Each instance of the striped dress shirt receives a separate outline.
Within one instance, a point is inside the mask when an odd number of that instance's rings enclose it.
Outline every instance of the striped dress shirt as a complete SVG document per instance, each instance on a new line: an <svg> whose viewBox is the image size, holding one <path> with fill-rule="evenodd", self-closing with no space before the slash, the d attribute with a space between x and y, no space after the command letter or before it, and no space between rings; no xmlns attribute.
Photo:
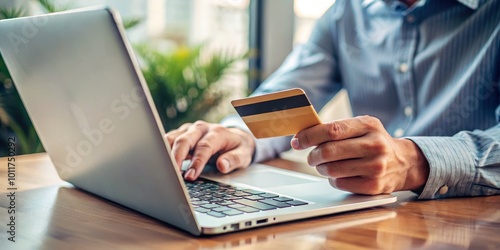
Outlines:
<svg viewBox="0 0 500 250"><path fill-rule="evenodd" d="M297 87L304 89L317 111L343 88L347 90L354 115L370 115L380 119L389 133L396 137L405 137L418 145L429 163L430 171L426 185L419 195L420 200L460 196L472 196L500 194L500 98L499 94L500 58L500 0L421 0L410 7L398 0L337 0L317 23L308 42L295 48L279 69L272 75L255 91L254 95ZM257 140L255 161L262 161L273 157L290 148L290 137ZM235 116L229 116L222 123L228 126L237 126L246 129L242 121Z"/></svg>

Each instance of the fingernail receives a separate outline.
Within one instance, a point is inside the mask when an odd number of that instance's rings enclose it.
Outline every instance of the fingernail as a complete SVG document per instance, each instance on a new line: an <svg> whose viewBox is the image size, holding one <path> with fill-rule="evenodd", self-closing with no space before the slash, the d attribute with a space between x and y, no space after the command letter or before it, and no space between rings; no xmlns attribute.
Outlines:
<svg viewBox="0 0 500 250"><path fill-rule="evenodd" d="M336 181L336 179L334 178L328 178L329 180L330 185L334 188L337 188Z"/></svg>
<svg viewBox="0 0 500 250"><path fill-rule="evenodd" d="M193 168L190 168L190 170L189 168L185 174L185 178L188 179L192 179L190 180L194 179L195 171Z"/></svg>
<svg viewBox="0 0 500 250"><path fill-rule="evenodd" d="M301 148L300 147L299 143L298 138L294 137L296 138L294 138L291 140L291 144L292 148L297 150Z"/></svg>
<svg viewBox="0 0 500 250"><path fill-rule="evenodd" d="M227 159L223 159L221 162L220 171L223 172L227 172L229 170L230 164L228 160Z"/></svg>
<svg viewBox="0 0 500 250"><path fill-rule="evenodd" d="M322 166L316 166L316 169L319 174L323 176L328 176L328 173L326 167Z"/></svg>

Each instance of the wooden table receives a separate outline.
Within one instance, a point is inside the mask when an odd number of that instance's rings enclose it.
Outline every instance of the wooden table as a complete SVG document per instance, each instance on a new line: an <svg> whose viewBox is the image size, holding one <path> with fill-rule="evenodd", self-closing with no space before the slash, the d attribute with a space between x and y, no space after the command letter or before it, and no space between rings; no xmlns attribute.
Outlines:
<svg viewBox="0 0 500 250"><path fill-rule="evenodd" d="M223 235L197 238L173 228L168 225L92 195L75 189L69 184L59 179L46 153L16 157L16 194L16 243L8 241L9 208L7 158L0 158L0 249L167 249L218 249L225 248L248 249L372 249L376 248L395 249L423 248L428 249L500 249L500 196L424 201L417 201L415 195L408 192L395 193L399 199L397 203L375 208L283 224ZM295 170L314 172L309 168L300 164L279 159L268 162L269 165Z"/></svg>

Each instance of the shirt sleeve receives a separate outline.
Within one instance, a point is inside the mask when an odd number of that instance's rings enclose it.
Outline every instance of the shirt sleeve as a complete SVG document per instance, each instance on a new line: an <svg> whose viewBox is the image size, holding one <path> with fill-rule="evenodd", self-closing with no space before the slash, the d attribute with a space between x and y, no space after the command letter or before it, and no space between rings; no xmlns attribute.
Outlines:
<svg viewBox="0 0 500 250"><path fill-rule="evenodd" d="M305 44L296 46L277 71L275 72L252 93L252 96L293 88L300 88L305 91L315 109L318 111L332 98L342 89L341 79L335 55L336 46L334 42L335 33L334 28L335 17L342 11L343 5L334 4L318 21L315 26L309 39ZM254 162L259 162L276 157L282 152L290 149L290 141L291 137L275 137L277 138L256 139L256 150L254 158ZM230 127L237 127L249 131L245 124L237 115L232 115L222 120L222 125Z"/></svg>
<svg viewBox="0 0 500 250"><path fill-rule="evenodd" d="M430 199L465 196L476 196L500 194L500 124L497 125L487 130L463 131L451 137L406 137L418 145L428 161L430 169L429 176L425 186L418 199Z"/></svg>

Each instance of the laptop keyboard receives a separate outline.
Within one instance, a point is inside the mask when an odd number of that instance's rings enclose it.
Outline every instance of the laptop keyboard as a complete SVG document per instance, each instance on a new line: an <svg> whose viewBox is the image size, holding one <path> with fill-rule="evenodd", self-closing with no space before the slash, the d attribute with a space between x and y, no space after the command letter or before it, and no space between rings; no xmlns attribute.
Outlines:
<svg viewBox="0 0 500 250"><path fill-rule="evenodd" d="M229 216L240 215L246 213L251 213L297 206L307 205L308 203L283 196L251 189L242 188L206 180L199 179L193 182L187 181L185 182L188 189L192 205L195 209L195 211L219 218Z"/></svg>

